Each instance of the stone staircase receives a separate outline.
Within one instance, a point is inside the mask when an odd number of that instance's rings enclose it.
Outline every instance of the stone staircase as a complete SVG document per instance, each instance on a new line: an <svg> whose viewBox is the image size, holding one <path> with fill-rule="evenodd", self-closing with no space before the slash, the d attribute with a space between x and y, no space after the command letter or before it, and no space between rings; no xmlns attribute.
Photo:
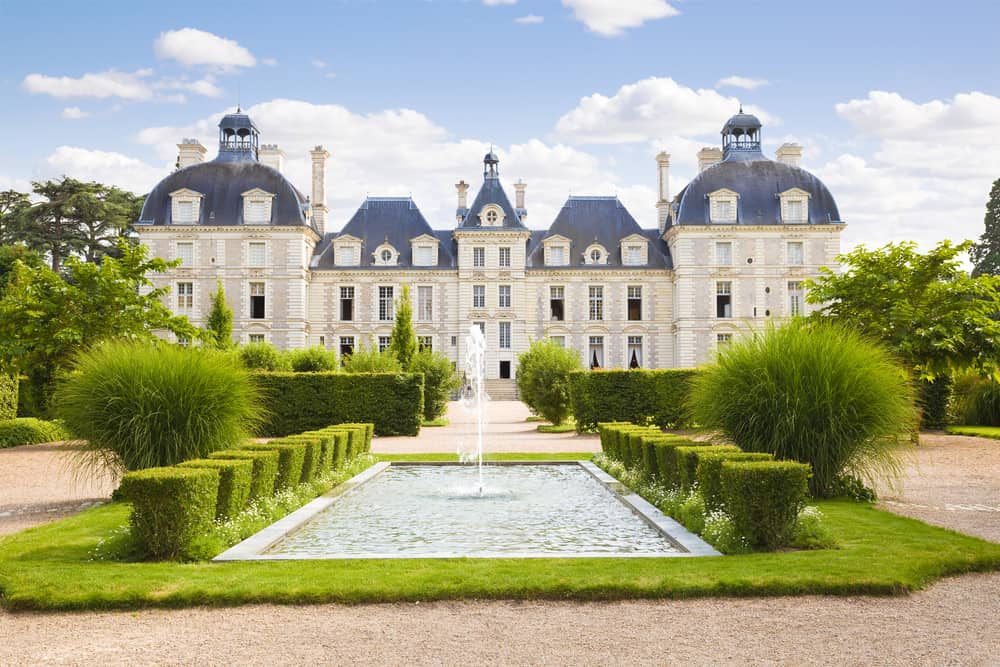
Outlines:
<svg viewBox="0 0 1000 667"><path fill-rule="evenodd" d="M513 379L487 379L484 383L484 387L491 400L496 401L514 401L519 400L516 383Z"/></svg>

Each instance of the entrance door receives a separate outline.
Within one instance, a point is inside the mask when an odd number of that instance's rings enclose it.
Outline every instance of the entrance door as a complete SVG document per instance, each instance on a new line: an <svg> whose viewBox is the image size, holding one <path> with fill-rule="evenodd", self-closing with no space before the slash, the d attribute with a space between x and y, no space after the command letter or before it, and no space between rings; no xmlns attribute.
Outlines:
<svg viewBox="0 0 1000 667"><path fill-rule="evenodd" d="M499 375L500 379L511 379L511 361L499 361Z"/></svg>

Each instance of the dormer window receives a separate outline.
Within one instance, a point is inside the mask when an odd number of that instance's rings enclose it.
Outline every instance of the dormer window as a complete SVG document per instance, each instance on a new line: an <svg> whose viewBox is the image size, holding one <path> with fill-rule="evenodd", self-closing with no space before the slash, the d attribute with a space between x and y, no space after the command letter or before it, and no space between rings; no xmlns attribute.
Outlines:
<svg viewBox="0 0 1000 667"><path fill-rule="evenodd" d="M781 202L781 221L784 223L799 224L808 222L809 216L809 212L808 207L810 194L804 190L797 188L792 188L783 192L778 195Z"/></svg>
<svg viewBox="0 0 1000 667"><path fill-rule="evenodd" d="M393 246L386 243L384 243L377 248L374 254L375 264L381 266L395 266L398 262L398 253Z"/></svg>
<svg viewBox="0 0 1000 667"><path fill-rule="evenodd" d="M570 249L570 239L561 235L554 235L543 240L544 265L549 266L565 266L569 263Z"/></svg>
<svg viewBox="0 0 1000 667"><path fill-rule="evenodd" d="M423 234L410 240L411 244L412 264L415 266L436 266L438 262L438 247L439 241L434 237L428 234Z"/></svg>
<svg viewBox="0 0 1000 667"><path fill-rule="evenodd" d="M482 226L494 227L503 225L504 215L503 210L498 206L494 204L489 204L483 208L479 216L480 220Z"/></svg>
<svg viewBox="0 0 1000 667"><path fill-rule="evenodd" d="M271 220L271 212L274 195L259 188L254 189L243 193L244 211L244 224L253 225L270 224Z"/></svg>
<svg viewBox="0 0 1000 667"><path fill-rule="evenodd" d="M708 194L710 205L710 219L712 223L736 223L738 216L738 194L728 189L722 189Z"/></svg>
<svg viewBox="0 0 1000 667"><path fill-rule="evenodd" d="M361 241L359 238L349 235L338 237L334 242L334 257L336 266L356 266L360 264L361 250Z"/></svg>
<svg viewBox="0 0 1000 667"><path fill-rule="evenodd" d="M638 234L632 234L621 240L620 247L623 265L630 266L642 266L647 264L648 260L647 252L648 244L647 240Z"/></svg>
<svg viewBox="0 0 1000 667"><path fill-rule="evenodd" d="M601 265L607 263L607 252L605 248L598 244L594 244L587 248L584 254L585 263L589 265Z"/></svg>
<svg viewBox="0 0 1000 667"><path fill-rule="evenodd" d="M199 192L187 189L183 189L170 193L172 205L171 216L172 224L197 224L200 220L200 214L201 202L203 195Z"/></svg>

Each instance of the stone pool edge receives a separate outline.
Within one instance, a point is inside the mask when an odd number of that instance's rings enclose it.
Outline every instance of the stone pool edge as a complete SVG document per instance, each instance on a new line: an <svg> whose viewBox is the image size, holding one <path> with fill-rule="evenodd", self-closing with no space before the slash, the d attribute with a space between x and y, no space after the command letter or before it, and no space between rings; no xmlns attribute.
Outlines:
<svg viewBox="0 0 1000 667"><path fill-rule="evenodd" d="M462 465L454 462L381 462L377 463L239 543L212 559L219 562L242 561L323 560L347 560L463 558L674 558L716 556L722 555L709 544L636 494L627 489L623 484L589 460L563 460L550 461L493 461L489 465L578 465L591 475L597 482L641 519L681 550L675 553L602 553L544 554L527 552L487 553L470 555L442 554L401 555L397 554L376 554L330 558L304 558L298 555L266 555L267 550L303 526L346 494L379 475L392 466L423 465Z"/></svg>

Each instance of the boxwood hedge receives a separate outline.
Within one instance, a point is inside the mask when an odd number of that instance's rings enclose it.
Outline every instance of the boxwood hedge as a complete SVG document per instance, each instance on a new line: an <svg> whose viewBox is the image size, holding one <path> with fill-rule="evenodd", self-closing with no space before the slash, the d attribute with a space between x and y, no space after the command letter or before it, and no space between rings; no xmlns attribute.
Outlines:
<svg viewBox="0 0 1000 667"><path fill-rule="evenodd" d="M684 405L691 379L698 371L691 369L579 371L570 373L570 400L578 431L594 431L600 422L622 421L642 425L652 423L661 428L683 426L687 421Z"/></svg>
<svg viewBox="0 0 1000 667"><path fill-rule="evenodd" d="M252 479L253 462L248 460L222 459L195 459L180 463L177 467L186 468L213 469L219 472L219 482L215 514L215 518L222 520L233 517L245 508L250 495Z"/></svg>
<svg viewBox="0 0 1000 667"><path fill-rule="evenodd" d="M723 500L721 486L721 473L722 463L726 461L766 461L773 460L773 455L768 453L738 452L708 452L698 457L698 464L696 474L699 490L705 501L706 507L710 510L719 508L723 506Z"/></svg>
<svg viewBox="0 0 1000 667"><path fill-rule="evenodd" d="M17 417L18 400L19 390L19 382L17 376L0 373L0 421L11 420Z"/></svg>
<svg viewBox="0 0 1000 667"><path fill-rule="evenodd" d="M751 546L775 549L788 543L800 510L804 506L811 470L810 465L788 461L764 461L756 462L724 461L721 466L720 481L724 505L738 532L748 540Z"/></svg>
<svg viewBox="0 0 1000 667"><path fill-rule="evenodd" d="M276 441L266 443L247 443L242 448L253 451L263 450L268 451L275 450L279 453L278 469L275 484L275 490L279 491L294 487L301 481L306 451L305 445L292 443L280 443Z"/></svg>
<svg viewBox="0 0 1000 667"><path fill-rule="evenodd" d="M713 445L709 443L700 443L696 446L683 446L674 448L676 467L676 478L680 488L689 489L697 482L697 468L702 456L723 453L737 453L741 451L738 447L731 445Z"/></svg>
<svg viewBox="0 0 1000 667"><path fill-rule="evenodd" d="M250 460L253 465L249 499L250 501L268 497L274 493L278 468L279 452L275 450L234 450L215 451L209 455L210 459Z"/></svg>
<svg viewBox="0 0 1000 667"><path fill-rule="evenodd" d="M57 441L69 439L70 435L60 422L47 421L30 417L19 418L0 421L0 449L11 447Z"/></svg>

